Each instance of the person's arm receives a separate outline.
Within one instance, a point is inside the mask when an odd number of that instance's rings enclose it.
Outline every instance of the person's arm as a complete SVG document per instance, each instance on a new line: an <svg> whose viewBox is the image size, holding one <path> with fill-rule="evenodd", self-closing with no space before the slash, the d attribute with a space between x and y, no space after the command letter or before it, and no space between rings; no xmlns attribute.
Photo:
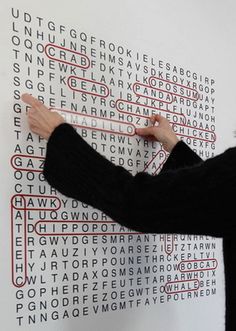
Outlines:
<svg viewBox="0 0 236 331"><path fill-rule="evenodd" d="M116 166L99 154L78 135L71 125L63 124L64 120L59 114L50 112L48 108L29 94L22 95L22 100L31 106L28 112L28 120L30 128L33 132L48 140L47 153L44 171L45 176L49 183L65 195L85 202L101 210L118 222L137 231L161 233L176 233L205 234L222 237L232 236L235 232L235 223L232 217L234 213L234 204L236 189L236 176L235 172L236 158L236 148L232 148L220 155L194 166L165 171L156 176L151 176L146 173L138 173L135 177L123 168ZM165 149L170 152L177 146L178 140L167 120L156 114L151 120L154 124L147 128L137 130L138 134L145 136L151 135L158 141L162 142Z"/></svg>
<svg viewBox="0 0 236 331"><path fill-rule="evenodd" d="M156 176L152 176L145 173L139 173L133 176L123 168L116 166L98 153L78 135L76 131L69 124L61 124L54 130L48 141L44 173L46 180L54 187L67 196L77 199L103 211L114 220L127 227L141 232L152 233L173 233L202 234L220 237L229 236L235 231L236 226L231 215L234 210L234 202L236 191L236 148L232 148L220 155L192 167L186 167L182 169L166 171Z"/></svg>
<svg viewBox="0 0 236 331"><path fill-rule="evenodd" d="M163 165L161 171L162 172L169 170L172 170L180 168L192 166L200 163L203 161L186 143L180 140L173 148L166 161Z"/></svg>
<svg viewBox="0 0 236 331"><path fill-rule="evenodd" d="M182 167L191 166L201 162L202 160L189 146L182 141L178 139L170 124L168 120L160 115L153 115L150 119L152 125L148 127L136 129L136 133L141 136L153 140L159 141L162 145L163 149L169 153L167 160L164 163L162 167L161 172L168 170L178 169Z"/></svg>

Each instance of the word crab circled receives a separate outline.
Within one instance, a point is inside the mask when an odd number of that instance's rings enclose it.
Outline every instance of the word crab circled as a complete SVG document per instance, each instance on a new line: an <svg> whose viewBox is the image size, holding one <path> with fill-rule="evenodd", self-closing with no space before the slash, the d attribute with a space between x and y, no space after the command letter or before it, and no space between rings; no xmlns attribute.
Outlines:
<svg viewBox="0 0 236 331"><path fill-rule="evenodd" d="M90 62L89 58L85 55L76 51L75 51L53 44L50 43L45 46L44 50L47 57L51 60L53 60L64 64L81 68L86 69L90 68Z"/></svg>

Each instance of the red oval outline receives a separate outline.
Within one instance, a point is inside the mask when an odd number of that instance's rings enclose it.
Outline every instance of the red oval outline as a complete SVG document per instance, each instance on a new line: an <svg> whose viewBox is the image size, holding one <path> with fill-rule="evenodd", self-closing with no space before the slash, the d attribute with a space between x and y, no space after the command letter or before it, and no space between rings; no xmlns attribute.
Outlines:
<svg viewBox="0 0 236 331"><path fill-rule="evenodd" d="M38 170L32 169L34 170L27 168L18 168L14 166L13 161L15 157L27 158L25 157L31 158L45 160L45 157L34 156L23 154L15 154L11 157L10 162L12 167L16 170L24 171L35 172L42 172L42 170Z"/></svg>
<svg viewBox="0 0 236 331"><path fill-rule="evenodd" d="M13 196L11 199L11 273L12 283L15 287L19 288L24 286L26 284L27 278L27 234L26 213L26 209L22 209L24 210L24 219L23 224L24 222L24 226L23 233L24 231L23 246L23 250L24 260L23 264L24 268L23 273L22 279L23 277L23 281L21 284L17 284L15 280L15 274L14 251L15 247L14 244L15 240L14 233L14 229L13 231L14 226L13 221L14 223L13 210L15 209L12 204ZM25 200L24 198L23 196L23 200ZM26 203L26 201L23 202Z"/></svg>
<svg viewBox="0 0 236 331"><path fill-rule="evenodd" d="M85 69L88 69L90 66L90 59L85 55L76 51L74 51L70 49L57 45L50 43L48 43L44 48L45 53L48 58L55 61L67 64L68 65ZM49 46L53 47L70 52L85 58L88 63L88 65L87 66L83 66L69 62L61 60L58 59L53 57L48 54L47 49Z"/></svg>
<svg viewBox="0 0 236 331"><path fill-rule="evenodd" d="M146 98L159 101L167 104L172 104L173 102L173 97L172 93L170 93L160 89L152 87L152 86L136 82L135 82L132 87L133 91L135 94L135 95ZM171 95L172 100L171 102L163 101L162 99L158 99L156 98L150 97L140 94L139 95L136 91L135 93L134 86L137 85L144 86L144 87L152 89L163 92L167 94Z"/></svg>
<svg viewBox="0 0 236 331"><path fill-rule="evenodd" d="M159 150L149 162L148 162L143 171L146 171L148 168L152 163L156 157L157 157L159 153L163 153L165 158L165 159L162 163L161 161L160 167L164 161L165 162L167 155L165 151L161 149L162 150ZM157 170L154 171L156 172L159 168L159 166Z"/></svg>
<svg viewBox="0 0 236 331"><path fill-rule="evenodd" d="M109 95L110 94L108 86L105 84L95 81L83 78L76 76L72 75L68 77L67 82L68 87L72 90L78 92L86 94L88 94L100 97L101 98L107 98ZM107 90L107 94L105 96L95 93L85 91L81 90L71 87L70 82L71 79L79 80L87 82L91 82L91 83L100 85L104 86Z"/></svg>
<svg viewBox="0 0 236 331"><path fill-rule="evenodd" d="M96 116L85 114L87 115L80 113L65 109L57 108L48 108L52 110L54 109L63 112L68 113L72 113L70 114L81 116L86 118L87 117L101 120L105 121L112 122L120 124L124 124L133 128L133 134L117 132L112 131L104 129L96 129L92 127L84 126L73 124L73 126L87 129L91 130L95 130L109 133L114 134L123 135L132 137L136 135L136 129L134 125L134 124L127 122L123 122L116 120L112 120L107 118Z"/></svg>
<svg viewBox="0 0 236 331"><path fill-rule="evenodd" d="M144 107L161 111L165 112L169 114L176 115L184 118L185 124L186 122L186 118L184 114L176 112L173 112L159 108L154 107L150 106L147 106L143 104L141 104L134 102L122 99L117 99L115 103L115 107L118 112L126 114L133 116L135 116L145 118L150 118L150 116L141 115L133 113L128 113L130 112L124 111L119 109L118 104L120 102L137 105L138 106Z"/></svg>
<svg viewBox="0 0 236 331"><path fill-rule="evenodd" d="M182 280L167 282L164 286L164 290L166 294L173 294L189 292L196 291L200 288L200 281L197 279L191 279L187 280ZM181 283L185 283L186 282L198 282L198 287L196 288L184 290L168 292L167 290L166 292L166 286L169 284Z"/></svg>
<svg viewBox="0 0 236 331"><path fill-rule="evenodd" d="M45 195L39 195L21 194L16 194L12 196L11 200L11 204L14 209L19 210L28 210L26 211L33 210L37 210L52 211L56 211L60 209L61 207L61 200L56 196L49 195L51 196ZM40 198L55 199L59 202L59 206L56 208L51 209L37 208L16 208L13 203L13 199L18 196L24 199L26 198L24 197L35 198ZM25 199L25 203L26 205L26 201Z"/></svg>
<svg viewBox="0 0 236 331"><path fill-rule="evenodd" d="M140 235L144 233L134 232L75 232L71 233L67 232L59 233L45 233L41 234L37 229L37 225L40 223L76 223L76 221L65 221L59 220L53 221L49 220L45 220L43 221L37 221L35 224L34 230L37 235L42 236L70 236L75 235L73 236L90 235L108 235L121 234L126 235L133 234ZM116 222L108 221L103 222L93 221L86 221L88 222L81 221L77 221L80 223L104 223L111 223L116 224Z"/></svg>
<svg viewBox="0 0 236 331"><path fill-rule="evenodd" d="M190 126L185 124L184 125L177 123L173 123L169 122L172 124L172 128L174 125L179 126L177 125L182 125L184 127L197 130L209 133L209 134L213 134L215 138L215 140L212 140L200 138L192 136L190 136L182 134L175 132L177 136L178 135L181 136L195 139L209 142L213 143L215 142L217 138L215 132L213 131L208 130L199 128L197 127Z"/></svg>
<svg viewBox="0 0 236 331"><path fill-rule="evenodd" d="M182 273L190 272L203 271L213 270L217 269L218 265L218 263L217 259L213 258L208 259L208 258L206 259L189 260L184 260L180 262L179 261L178 267L177 269ZM183 263L200 262L203 261L215 261L216 263L216 267L212 268L196 269L191 269L183 271L184 270L180 270L180 265Z"/></svg>
<svg viewBox="0 0 236 331"><path fill-rule="evenodd" d="M171 92L168 93L172 93L170 94L174 95L188 99L192 101L198 101L200 96L199 92L195 89L191 88L189 88L186 86L178 83L174 83L174 82L159 78L154 76L150 76L148 80L148 81L150 85L150 86L155 87L151 84L151 80L160 80L165 82L171 84L182 87L183 88L187 88L185 89L191 90L197 93L198 97L197 99L194 99L187 97Z"/></svg>

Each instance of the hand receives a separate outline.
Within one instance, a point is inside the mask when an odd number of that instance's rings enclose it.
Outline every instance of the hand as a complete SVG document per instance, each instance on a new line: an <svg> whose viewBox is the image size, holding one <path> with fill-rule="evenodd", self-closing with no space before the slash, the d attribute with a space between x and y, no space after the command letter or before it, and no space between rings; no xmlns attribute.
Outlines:
<svg viewBox="0 0 236 331"><path fill-rule="evenodd" d="M168 152L171 152L173 148L179 140L176 135L171 126L168 120L164 117L160 115L155 115L150 117L150 120L152 124L153 125L148 127L136 129L136 133L141 136L146 137L153 140L154 139L158 141L163 144L163 148ZM158 125L154 124L158 123Z"/></svg>
<svg viewBox="0 0 236 331"><path fill-rule="evenodd" d="M28 111L28 123L31 130L33 132L39 135L45 139L48 140L50 136L56 127L65 122L62 116L55 112L50 111L43 103L29 94L23 94L21 97L22 101L30 105L31 107Z"/></svg>

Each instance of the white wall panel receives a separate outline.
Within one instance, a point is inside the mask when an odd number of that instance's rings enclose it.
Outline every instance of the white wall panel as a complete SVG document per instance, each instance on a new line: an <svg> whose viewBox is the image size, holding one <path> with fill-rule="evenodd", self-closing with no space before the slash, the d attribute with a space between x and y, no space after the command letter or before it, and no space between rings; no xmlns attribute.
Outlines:
<svg viewBox="0 0 236 331"><path fill-rule="evenodd" d="M234 144L233 131L236 126L234 97L235 81L235 5L233 1L137 1L68 1L63 3L43 0L39 2L9 0L0 5L0 29L1 51L0 74L1 97L0 122L1 160L0 164L1 182L0 188L1 278L0 288L1 324L5 331L58 330L68 331L113 330L174 330L179 331L224 330L224 272L221 240L209 237L135 233L116 224L101 212L59 194L44 181L41 172L47 143L29 132L26 119L26 107L19 99L20 93L29 92L62 113L91 145L114 163L122 165L133 173L141 170L157 175L162 164L168 156L158 143L150 143L135 135L134 128L148 125L147 116L158 111L169 119L180 138L184 140L204 159L215 155Z"/></svg>

